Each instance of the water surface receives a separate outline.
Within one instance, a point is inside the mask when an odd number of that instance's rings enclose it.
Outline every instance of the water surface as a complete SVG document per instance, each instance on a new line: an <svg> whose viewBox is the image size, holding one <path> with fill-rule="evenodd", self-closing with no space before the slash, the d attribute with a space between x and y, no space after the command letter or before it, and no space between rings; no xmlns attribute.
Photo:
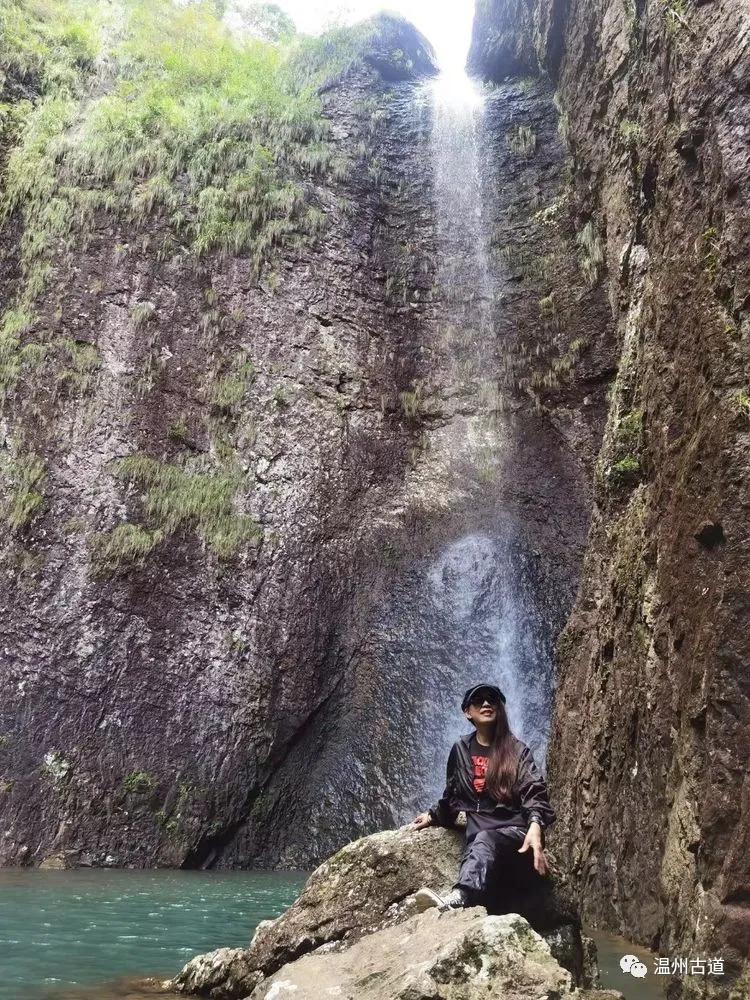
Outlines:
<svg viewBox="0 0 750 1000"><path fill-rule="evenodd" d="M600 976L600 988L605 989L615 989L621 991L626 1000L665 1000L668 976L655 976L655 957L654 953L619 936L602 931L584 928L584 933L595 940ZM620 959L628 954L637 956L647 967L648 971L644 978L638 979L620 969Z"/></svg>
<svg viewBox="0 0 750 1000"><path fill-rule="evenodd" d="M0 869L0 1000L39 1000L61 996L94 998L137 996L129 985L111 982L122 977L172 976L194 955L220 947L246 946L259 921L279 915L297 896L306 878L305 873L149 871L96 870L54 871ZM99 987L92 993L79 987L110 982L112 987Z"/></svg>

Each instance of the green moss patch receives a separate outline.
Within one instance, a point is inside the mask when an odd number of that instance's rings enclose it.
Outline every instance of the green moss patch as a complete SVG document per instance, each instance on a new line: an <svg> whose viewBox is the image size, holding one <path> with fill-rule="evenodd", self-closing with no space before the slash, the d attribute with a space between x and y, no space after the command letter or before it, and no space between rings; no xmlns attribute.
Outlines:
<svg viewBox="0 0 750 1000"><path fill-rule="evenodd" d="M192 463L180 466L163 462L144 454L136 454L119 461L117 472L119 477L144 491L143 506L146 524L142 526L126 523L99 537L94 554L104 566L112 568L122 563L139 562L163 539L178 532L194 532L209 550L221 558L229 558L237 554L243 545L258 540L262 533L258 524L250 517L235 510L236 497L246 482L241 473L201 468Z"/></svg>
<svg viewBox="0 0 750 1000"><path fill-rule="evenodd" d="M44 505L43 489L47 476L45 465L42 459L33 454L19 457L5 462L0 470L3 490L7 496L2 508L3 518L10 531L18 532L25 528L42 512Z"/></svg>

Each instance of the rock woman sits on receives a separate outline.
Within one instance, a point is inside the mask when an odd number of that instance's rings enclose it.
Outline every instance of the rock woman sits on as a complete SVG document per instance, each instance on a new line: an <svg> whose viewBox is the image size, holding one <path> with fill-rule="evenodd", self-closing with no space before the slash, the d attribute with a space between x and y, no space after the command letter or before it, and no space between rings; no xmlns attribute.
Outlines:
<svg viewBox="0 0 750 1000"><path fill-rule="evenodd" d="M420 889L415 896L420 910L433 906L449 909L488 904L501 884L508 880L515 888L533 879L532 870L543 876L549 872L542 831L554 822L555 814L550 804L545 781L535 763L531 750L511 733L505 708L505 697L499 688L490 684L479 684L466 691L461 706L467 719L474 723L474 732L463 736L453 745L448 758L446 787L438 803L428 811L417 816L412 823L418 830L433 825L453 827L460 811L467 816L466 843L457 880L451 892L443 898L429 888Z"/></svg>

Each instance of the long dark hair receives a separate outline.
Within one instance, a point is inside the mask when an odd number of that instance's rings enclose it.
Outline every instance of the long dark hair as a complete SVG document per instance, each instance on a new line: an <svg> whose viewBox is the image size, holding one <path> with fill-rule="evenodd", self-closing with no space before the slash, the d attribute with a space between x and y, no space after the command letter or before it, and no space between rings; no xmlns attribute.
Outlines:
<svg viewBox="0 0 750 1000"><path fill-rule="evenodd" d="M490 795L498 802L512 802L513 792L518 766L518 754L508 720L504 705L500 702L496 707L496 720L485 780L485 786Z"/></svg>

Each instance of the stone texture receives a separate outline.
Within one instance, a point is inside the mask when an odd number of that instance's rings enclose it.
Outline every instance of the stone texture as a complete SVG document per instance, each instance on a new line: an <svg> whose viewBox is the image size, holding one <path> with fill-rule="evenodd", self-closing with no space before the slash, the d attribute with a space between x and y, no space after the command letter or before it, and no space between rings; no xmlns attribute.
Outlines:
<svg viewBox="0 0 750 1000"><path fill-rule="evenodd" d="M47 857L42 860L39 865L39 868L45 870L64 870L70 867L64 854L55 854Z"/></svg>
<svg viewBox="0 0 750 1000"><path fill-rule="evenodd" d="M60 850L81 863L159 865L245 864L264 849L276 861L284 848L286 828L300 829L299 817L274 810L278 800L293 802L308 822L294 861L306 862L319 847L309 828L313 801L321 805L322 789L300 775L292 748L308 755L320 728L334 718L360 644L359 632L372 600L360 597L359 569L373 594L391 570L380 558L381 521L399 507L404 474L420 430L403 416L398 393L411 387L425 305L417 290L409 307L385 293L388 263L398 245L413 239L426 247L409 264L427 282L430 220L424 205L424 170L419 167L420 121L387 114L391 98L413 92L413 82L389 88L373 69L343 78L324 95L335 150L350 161L350 173L316 192L330 225L319 244L283 252L259 282L241 257L201 262L159 261L147 238L100 216L87 248L57 262L57 278L44 311L52 335L96 345L103 366L82 400L32 384L6 402L5 443L43 457L48 470L44 516L19 537L6 537L0 592L3 696L0 758L3 864L28 864ZM217 429L238 455L253 487L240 504L263 525L264 539L229 564L217 561L190 532L170 538L145 564L108 576L98 573L90 552L96 533L139 515L139 499L114 476L112 461L139 449L171 462L184 453L208 454ZM252 359L256 376L242 413L225 419L207 403L209 372L225 371L239 350ZM155 304L147 336L134 330L129 311L141 299ZM398 155L398 175L374 181L369 168L376 148L385 161ZM11 296L15 280L12 240L4 245L2 297ZM367 815L344 817L344 824L376 824L389 815L372 794ZM411 41L391 18L387 37L409 56ZM131 789L127 776L143 773L150 782ZM156 366L149 390L139 388L144 371ZM329 834L336 848L348 838L338 828ZM391 187L410 175L395 201ZM179 441L169 428L185 427Z"/></svg>
<svg viewBox="0 0 750 1000"><path fill-rule="evenodd" d="M439 891L448 889L454 882L461 851L462 838L459 832L435 828L420 831L407 827L400 830L381 832L351 843L321 865L310 877L297 901L277 920L264 923L257 929L250 949L258 966L264 970L273 969L303 953L331 941L360 936L385 922L401 919L409 907L408 897L425 884Z"/></svg>
<svg viewBox="0 0 750 1000"><path fill-rule="evenodd" d="M175 979L163 983L164 992L175 991L179 994L184 994L208 997L212 1000L231 1000L248 994L263 978L263 973L259 970L250 950L222 948L193 958Z"/></svg>
<svg viewBox="0 0 750 1000"><path fill-rule="evenodd" d="M308 955L288 965L252 990L250 1000L267 1000L289 996L314 1000L335 996L348 1000L467 1000L483 997L510 1000L537 1000L541 997L569 998L580 996L571 984L570 976L552 958L548 946L519 915L487 916L482 907L441 914L434 910L410 918L407 922L366 936L349 948L339 951ZM605 1000L606 993L589 991L590 1000Z"/></svg>
<svg viewBox="0 0 750 1000"><path fill-rule="evenodd" d="M723 997L743 978L750 952L747 767L750 743L748 560L748 419L744 403L750 378L750 160L749 145L750 11L732 2L686 5L570 1L561 19L552 0L481 5L475 31L474 64L499 77L515 70L519 51L524 72L542 69L555 79L571 156L570 209L585 240L598 240L603 262L597 278L606 281L621 350L604 444L597 470L593 520L576 608L558 646L559 678L550 761L551 790L561 815L552 843L573 876L585 916L669 955L724 956L726 976L722 982L672 982L673 996L714 988ZM556 22L558 38L552 48L534 26ZM495 63L485 50L498 38Z"/></svg>
<svg viewBox="0 0 750 1000"><path fill-rule="evenodd" d="M366 57L368 63L374 67L383 78L390 81L404 80L436 74L437 70L435 54L429 42L404 18L388 13L378 14L374 21L376 29Z"/></svg>

